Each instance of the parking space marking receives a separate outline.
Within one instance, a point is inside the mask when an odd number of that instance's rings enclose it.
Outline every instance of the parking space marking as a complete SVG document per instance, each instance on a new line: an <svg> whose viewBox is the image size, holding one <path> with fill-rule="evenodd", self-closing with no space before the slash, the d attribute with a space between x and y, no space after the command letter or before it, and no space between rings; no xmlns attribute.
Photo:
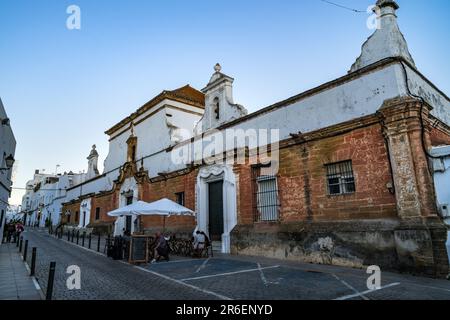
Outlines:
<svg viewBox="0 0 450 320"><path fill-rule="evenodd" d="M217 277L232 275L238 274L245 273L260 271L260 269L258 268L256 269L250 269L232 272L227 273L217 274L205 276L189 278L183 279L179 281L188 281L204 279L210 278ZM270 266L272 267L267 267L261 268L261 270L278 268L281 266Z"/></svg>
<svg viewBox="0 0 450 320"><path fill-rule="evenodd" d="M365 296L364 295L363 293L358 292L358 290L356 289L345 281L345 280L340 279L337 275L333 274L331 275L337 280L341 282L345 286L354 292L358 295L365 300L371 300Z"/></svg>
<svg viewBox="0 0 450 320"><path fill-rule="evenodd" d="M204 261L202 265L198 267L198 270L197 268L196 273L198 273L203 269L205 268L207 264L210 260L210 258L208 258L208 259Z"/></svg>
<svg viewBox="0 0 450 320"><path fill-rule="evenodd" d="M450 292L450 289L441 288L432 286L424 285L413 283L402 283L405 285L412 285L414 286L426 288L435 290L439 290L443 291Z"/></svg>
<svg viewBox="0 0 450 320"><path fill-rule="evenodd" d="M263 271L261 268L261 267L260 263L256 264L258 265L258 269L260 273L260 276L262 281L267 288L268 284L268 283Z"/></svg>
<svg viewBox="0 0 450 320"><path fill-rule="evenodd" d="M162 278L176 283L180 285L188 287L197 291L199 291L206 294L212 295L222 300L233 300L233 299L211 291L194 286L186 283L158 273L141 267L135 266L134 268L138 269L145 272L149 273Z"/></svg>
<svg viewBox="0 0 450 320"><path fill-rule="evenodd" d="M340 300L338 301L351 299L359 296L372 293L385 289L396 286L400 285L400 283L391 283L391 284L384 286L378 289L372 290L368 290L363 292L359 292L355 294L349 295L334 299L335 300Z"/></svg>

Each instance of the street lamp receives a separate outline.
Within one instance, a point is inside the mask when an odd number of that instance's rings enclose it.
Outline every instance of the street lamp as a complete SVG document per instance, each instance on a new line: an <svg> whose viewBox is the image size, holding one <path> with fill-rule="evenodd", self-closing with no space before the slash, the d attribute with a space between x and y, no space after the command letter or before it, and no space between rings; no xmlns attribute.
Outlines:
<svg viewBox="0 0 450 320"><path fill-rule="evenodd" d="M13 156L14 155L9 155L9 156L5 158L5 160L6 168L0 168L0 171L5 171L10 170L13 166L15 162L15 160Z"/></svg>

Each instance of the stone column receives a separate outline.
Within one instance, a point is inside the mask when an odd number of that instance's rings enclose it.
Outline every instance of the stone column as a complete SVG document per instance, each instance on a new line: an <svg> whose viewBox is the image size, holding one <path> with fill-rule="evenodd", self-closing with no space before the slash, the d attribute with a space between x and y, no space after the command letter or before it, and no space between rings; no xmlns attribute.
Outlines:
<svg viewBox="0 0 450 320"><path fill-rule="evenodd" d="M386 101L379 111L384 125L384 132L390 151L390 159L392 164L394 185L396 193L397 209L400 225L394 232L396 246L400 267L406 270L441 276L448 273L448 260L445 246L446 236L444 236L445 225L438 215L436 201L434 183L428 160L423 148L421 112L424 125L428 124L428 117L431 107L427 104L422 105L420 100L406 97ZM429 131L426 127L425 136L425 143L429 143Z"/></svg>

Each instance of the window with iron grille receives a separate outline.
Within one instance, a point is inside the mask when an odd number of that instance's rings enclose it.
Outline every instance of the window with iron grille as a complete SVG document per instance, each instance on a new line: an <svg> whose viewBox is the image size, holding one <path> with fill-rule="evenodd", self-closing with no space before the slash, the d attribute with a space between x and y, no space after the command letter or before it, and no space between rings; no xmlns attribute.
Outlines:
<svg viewBox="0 0 450 320"><path fill-rule="evenodd" d="M100 207L97 207L96 210L95 216L95 220L99 220L100 218Z"/></svg>
<svg viewBox="0 0 450 320"><path fill-rule="evenodd" d="M254 167L252 174L253 200L254 222L262 222L279 221L279 211L280 207L277 180L277 176L273 174L261 173L261 167Z"/></svg>
<svg viewBox="0 0 450 320"><path fill-rule="evenodd" d="M181 205L184 206L185 204L185 193L183 192L178 193L174 194L176 195L176 202Z"/></svg>
<svg viewBox="0 0 450 320"><path fill-rule="evenodd" d="M356 192L354 173L353 175L352 161L345 161L342 162L331 164L326 165L327 171L327 175L328 195L335 195L350 194Z"/></svg>
<svg viewBox="0 0 450 320"><path fill-rule="evenodd" d="M79 222L79 213L80 212L76 211L75 216L75 221L73 222Z"/></svg>

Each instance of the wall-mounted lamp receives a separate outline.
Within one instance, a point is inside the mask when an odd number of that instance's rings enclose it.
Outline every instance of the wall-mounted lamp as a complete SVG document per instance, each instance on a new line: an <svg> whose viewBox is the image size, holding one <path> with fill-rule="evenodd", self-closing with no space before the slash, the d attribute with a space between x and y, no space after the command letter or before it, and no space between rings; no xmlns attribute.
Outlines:
<svg viewBox="0 0 450 320"><path fill-rule="evenodd" d="M9 156L5 158L5 160L6 168L0 168L0 172L3 171L10 170L13 166L15 162L14 156L10 155Z"/></svg>
<svg viewBox="0 0 450 320"><path fill-rule="evenodd" d="M0 119L1 125L8 126L10 125L10 119L8 118L4 118L6 119Z"/></svg>

